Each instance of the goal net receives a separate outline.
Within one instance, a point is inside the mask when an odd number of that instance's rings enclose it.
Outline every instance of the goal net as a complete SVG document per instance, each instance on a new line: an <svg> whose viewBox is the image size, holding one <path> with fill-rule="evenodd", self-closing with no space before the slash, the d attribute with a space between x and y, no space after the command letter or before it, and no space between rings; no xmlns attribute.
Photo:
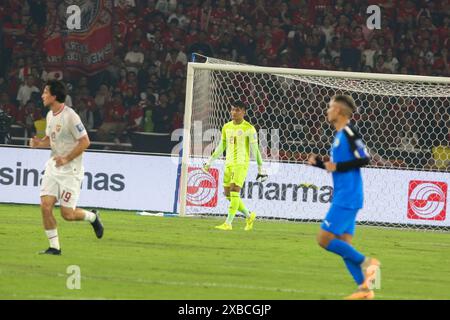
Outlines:
<svg viewBox="0 0 450 320"><path fill-rule="evenodd" d="M450 117L450 79L446 78L399 75L358 73L259 67L208 58L205 63L190 63L188 67L188 80L186 94L185 130L180 191L180 214L210 214L225 215L229 205L223 194L223 159L216 161L207 175L199 169L218 144L222 126L230 120L230 105L237 99L247 104L246 120L257 128L260 147L269 179L261 184L256 181L257 167L255 161L251 162L247 178L241 192L244 203L260 217L310 221L319 221L324 217L331 203L333 192L331 175L323 170L305 165L309 153L316 153L327 159L334 133L333 129L325 119L329 98L336 94L350 94L358 106L353 122L368 147L371 157L370 165L362 169L364 188L364 208L358 213L358 223L365 224L433 229L450 227L448 184L450 180L450 144L449 139Z"/></svg>

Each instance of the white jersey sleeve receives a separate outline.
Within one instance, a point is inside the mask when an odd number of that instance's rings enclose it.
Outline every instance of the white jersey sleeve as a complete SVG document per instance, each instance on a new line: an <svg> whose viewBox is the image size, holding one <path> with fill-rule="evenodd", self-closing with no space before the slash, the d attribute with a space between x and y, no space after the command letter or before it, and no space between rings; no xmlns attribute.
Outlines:
<svg viewBox="0 0 450 320"><path fill-rule="evenodd" d="M70 132L75 139L78 140L84 136L88 134L79 116L75 112L71 112L68 123Z"/></svg>
<svg viewBox="0 0 450 320"><path fill-rule="evenodd" d="M51 119L51 111L47 113L46 120L46 128L45 133L47 137L51 137L51 125L50 127Z"/></svg>

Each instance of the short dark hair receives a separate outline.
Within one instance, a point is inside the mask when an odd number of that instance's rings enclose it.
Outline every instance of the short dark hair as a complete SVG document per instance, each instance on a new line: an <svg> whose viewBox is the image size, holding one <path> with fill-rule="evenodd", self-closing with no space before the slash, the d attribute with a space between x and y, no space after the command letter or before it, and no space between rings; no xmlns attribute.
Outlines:
<svg viewBox="0 0 450 320"><path fill-rule="evenodd" d="M341 103L343 104L350 108L352 113L356 111L357 110L356 105L354 99L349 95L339 94L332 96L332 100L335 100L333 101Z"/></svg>
<svg viewBox="0 0 450 320"><path fill-rule="evenodd" d="M242 101L238 100L237 100L233 102L232 107L234 107L244 110L248 109L247 108L247 107Z"/></svg>
<svg viewBox="0 0 450 320"><path fill-rule="evenodd" d="M58 80L50 80L48 81L47 81L46 85L48 88L51 95L56 97L56 100L61 103L64 103L66 99L66 88L63 82Z"/></svg>

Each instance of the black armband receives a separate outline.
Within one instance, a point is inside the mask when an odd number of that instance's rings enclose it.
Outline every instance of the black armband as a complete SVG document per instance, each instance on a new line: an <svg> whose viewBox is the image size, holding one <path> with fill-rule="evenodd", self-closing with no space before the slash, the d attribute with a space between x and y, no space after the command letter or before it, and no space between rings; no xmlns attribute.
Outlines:
<svg viewBox="0 0 450 320"><path fill-rule="evenodd" d="M321 158L317 157L316 160L316 164L313 166L323 169L325 169L324 163Z"/></svg>
<svg viewBox="0 0 450 320"><path fill-rule="evenodd" d="M370 158L359 158L361 159L357 159L345 162L336 163L336 171L341 172L347 171L353 169L360 168L369 164L370 160Z"/></svg>

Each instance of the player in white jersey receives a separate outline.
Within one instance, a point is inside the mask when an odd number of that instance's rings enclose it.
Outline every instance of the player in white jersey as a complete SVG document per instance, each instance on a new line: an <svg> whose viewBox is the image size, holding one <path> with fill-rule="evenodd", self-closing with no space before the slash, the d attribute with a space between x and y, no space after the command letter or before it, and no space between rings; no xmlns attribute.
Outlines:
<svg viewBox="0 0 450 320"><path fill-rule="evenodd" d="M51 157L47 162L40 192L41 202L41 209L45 231L50 243L50 248L39 253L46 254L61 255L61 250L56 225L56 221L53 212L54 205L59 201L62 218L68 221L75 221L84 220L91 223L98 239L103 236L103 226L96 210L88 211L76 207L84 174L84 170L82 162L82 154L90 145L88 134L79 117L74 110L64 105L66 94L65 86L62 82L55 80L47 81L42 97L44 105L50 109L46 119L47 124L45 137L41 139L35 137L30 140L30 147L35 148L46 148L51 147Z"/></svg>

